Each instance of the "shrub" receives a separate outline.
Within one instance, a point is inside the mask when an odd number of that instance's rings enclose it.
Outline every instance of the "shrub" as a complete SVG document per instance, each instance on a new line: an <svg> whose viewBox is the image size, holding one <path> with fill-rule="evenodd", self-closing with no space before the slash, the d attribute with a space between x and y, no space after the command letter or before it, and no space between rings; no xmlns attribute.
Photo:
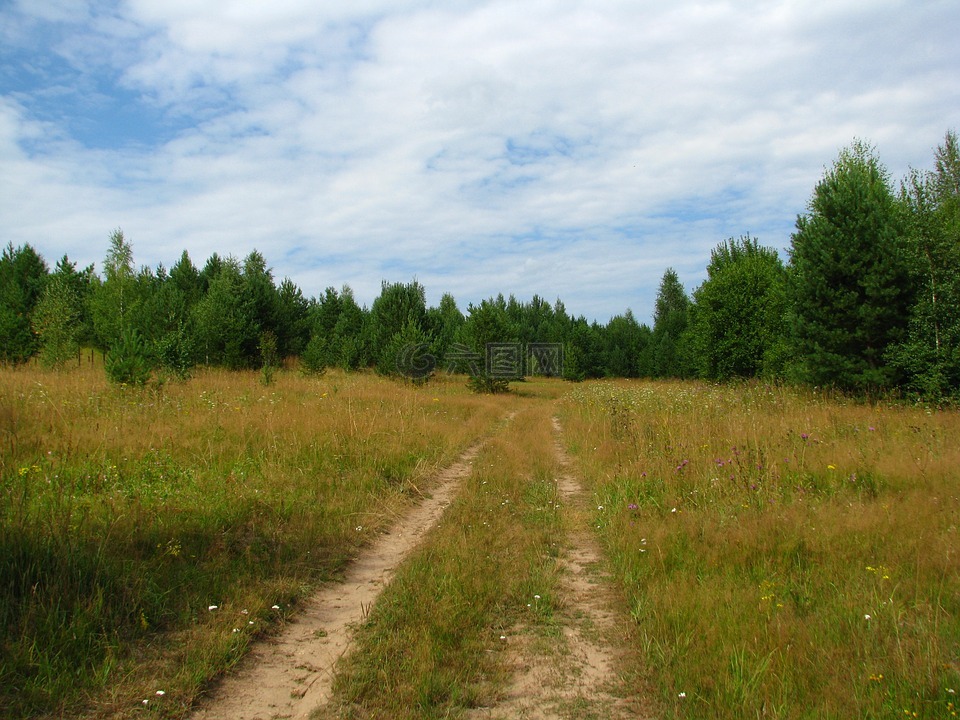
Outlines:
<svg viewBox="0 0 960 720"><path fill-rule="evenodd" d="M105 370L109 379L113 382L120 384L142 386L149 381L151 374L151 365L146 345L136 330L126 329L121 333L119 341L110 348L105 357Z"/></svg>

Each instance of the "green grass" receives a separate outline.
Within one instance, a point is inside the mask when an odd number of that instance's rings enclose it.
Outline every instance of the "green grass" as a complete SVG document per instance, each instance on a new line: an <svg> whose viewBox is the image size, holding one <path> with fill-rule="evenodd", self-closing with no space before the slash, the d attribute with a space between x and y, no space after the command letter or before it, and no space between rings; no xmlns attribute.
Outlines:
<svg viewBox="0 0 960 720"><path fill-rule="evenodd" d="M255 373L201 372L190 382L141 391L108 387L99 372L80 370L58 374L22 369L0 371L0 702L6 718L75 715L123 717L142 710L142 698L162 716L178 717L208 680L238 660L252 638L270 631L317 582L337 577L359 548L416 498L433 473L483 433L502 413L496 403L470 395L461 383L438 383L419 389L371 377L331 373L317 380L282 373L265 389Z"/></svg>
<svg viewBox="0 0 960 720"><path fill-rule="evenodd" d="M438 718L454 716L468 708L492 704L509 677L500 656L514 640L519 627L548 629L556 605L557 555L562 533L550 421L551 404L525 399L514 419L490 439L477 458L460 496L414 554L403 564L357 633L354 651L341 663L335 685L335 702L324 711L330 716L357 718Z"/></svg>
<svg viewBox="0 0 960 720"><path fill-rule="evenodd" d="M599 507L594 522L631 607L642 657L635 670L641 681L657 689L664 717L726 718L731 717L816 718L951 717L960 687L960 418L956 413L895 406L868 406L760 385L717 387L691 384L595 383L578 388L562 405L566 436Z"/></svg>
<svg viewBox="0 0 960 720"><path fill-rule="evenodd" d="M182 717L207 682L239 660L255 637L273 632L317 583L339 576L361 547L419 498L436 472L480 437L490 437L454 506L397 573L357 632L356 650L338 670L335 702L325 713L347 717L449 717L494 702L508 682L510 641L516 632L557 633L557 557L571 512L596 530L632 620L624 676L658 717L877 718L954 716L960 680L960 414L891 404L870 405L759 384L716 386L677 383L532 381L503 396L474 396L459 378L416 387L366 375L327 374L313 380L282 371L267 388L255 373L199 372L192 380L138 391L109 387L98 369L50 373L28 369L0 370L0 703L5 717L131 717L147 710L155 717ZM577 472L592 497L589 507L558 510L550 415L559 410Z"/></svg>

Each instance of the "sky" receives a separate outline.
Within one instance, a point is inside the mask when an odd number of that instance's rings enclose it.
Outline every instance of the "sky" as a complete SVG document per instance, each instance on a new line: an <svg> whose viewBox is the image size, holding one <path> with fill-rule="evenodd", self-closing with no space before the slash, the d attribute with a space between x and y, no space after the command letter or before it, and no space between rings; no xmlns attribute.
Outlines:
<svg viewBox="0 0 960 720"><path fill-rule="evenodd" d="M102 264L112 231L122 228L139 266L173 265L185 249L199 268L213 252L242 258L255 249L264 254L277 282L289 276L309 298L345 284L369 307L384 282L421 282L432 306L449 291L461 307L498 294L562 300L569 314L603 322L628 310L649 324L663 271L673 267L690 293L704 280L711 250L722 241L748 233L787 256L791 233L827 166L856 138L873 144L895 187L911 168L928 169L947 130L960 128L960 4L953 0L698 0L203 0L0 0L0 244L31 244L53 266L64 253L80 267Z"/></svg>

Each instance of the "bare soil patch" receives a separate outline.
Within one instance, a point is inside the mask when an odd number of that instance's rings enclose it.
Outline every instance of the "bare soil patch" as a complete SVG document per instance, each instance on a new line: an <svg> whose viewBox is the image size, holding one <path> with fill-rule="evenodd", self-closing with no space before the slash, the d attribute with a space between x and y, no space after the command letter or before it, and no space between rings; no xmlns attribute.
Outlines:
<svg viewBox="0 0 960 720"><path fill-rule="evenodd" d="M465 452L458 461L439 474L431 495L387 533L381 536L350 565L343 583L325 586L310 598L279 635L257 643L234 671L219 682L191 717L195 720L255 720L306 719L312 710L328 700L332 688L334 664L350 647L353 627L364 618L400 563L439 519L456 496L461 482L471 472L471 465L480 448L479 443Z"/></svg>

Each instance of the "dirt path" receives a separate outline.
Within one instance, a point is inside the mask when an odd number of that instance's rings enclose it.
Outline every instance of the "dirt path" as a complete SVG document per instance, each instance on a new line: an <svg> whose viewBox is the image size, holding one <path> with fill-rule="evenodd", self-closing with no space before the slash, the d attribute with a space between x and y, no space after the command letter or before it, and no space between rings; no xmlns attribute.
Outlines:
<svg viewBox="0 0 960 720"><path fill-rule="evenodd" d="M223 679L192 716L192 720L246 720L305 719L313 709L327 700L331 690L334 663L347 651L351 641L351 628L363 619L401 561L439 519L457 494L461 481L470 474L472 463L480 448L479 444L464 453L458 461L440 474L432 495L389 532L376 540L348 569L343 583L325 587L312 597L279 636L256 644L234 672Z"/></svg>
<svg viewBox="0 0 960 720"><path fill-rule="evenodd" d="M559 560L561 605L554 614L553 632L546 634L519 627L513 635L509 655L514 670L513 681L495 707L475 709L465 714L469 720L502 719L604 718L609 719L650 717L630 696L616 670L619 664L615 648L623 646L618 631L626 623L608 579L603 574L602 553L589 525L590 503L571 469L571 463L561 443L561 426L554 418L554 450L560 469L556 482L571 527ZM439 476L433 494L387 534L382 536L349 567L344 583L327 586L313 596L279 636L255 645L236 671L223 680L192 716L191 720L306 720L311 712L330 698L334 666L351 644L353 626L362 621L402 560L411 552L454 499L479 450L478 443Z"/></svg>
<svg viewBox="0 0 960 720"><path fill-rule="evenodd" d="M625 621L616 607L616 600L608 579L603 575L601 550L588 524L589 501L571 469L571 462L562 445L560 422L554 417L555 452L561 471L557 480L559 494L571 517L571 529L559 561L561 572L560 590L562 605L555 615L555 622L561 632L547 635L538 634L519 628L511 649L514 676L512 684L496 707L473 710L467 717L474 720L482 718L544 720L556 718L602 718L609 719L649 717L635 701L627 699L623 681L617 674L618 660L614 647L623 646L617 639L617 627Z"/></svg>

